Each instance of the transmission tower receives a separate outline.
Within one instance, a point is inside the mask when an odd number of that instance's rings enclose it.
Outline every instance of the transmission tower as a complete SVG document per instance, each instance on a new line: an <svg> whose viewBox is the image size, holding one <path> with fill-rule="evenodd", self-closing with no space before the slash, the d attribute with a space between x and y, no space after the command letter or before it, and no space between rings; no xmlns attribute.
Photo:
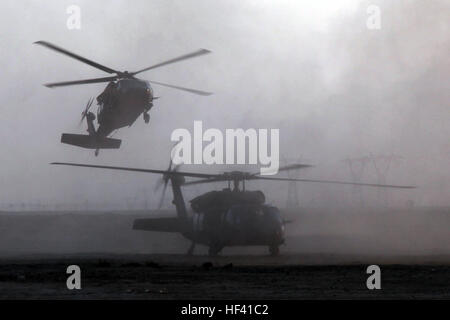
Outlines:
<svg viewBox="0 0 450 320"><path fill-rule="evenodd" d="M347 165L349 169L352 178L352 182L361 183L363 176L368 164L369 164L372 158L365 156L364 157L354 158L348 158L343 160ZM363 196L362 187L355 184L352 189L352 202L354 202L354 199L358 199L359 205L363 207L365 204Z"/></svg>
<svg viewBox="0 0 450 320"><path fill-rule="evenodd" d="M377 179L378 184L386 184L386 178L388 174L392 164L395 162L400 162L403 158L400 156L394 154L386 155L379 155L375 156L371 154L370 158L376 173ZM388 192L385 188L377 188L377 200L379 205L386 207L388 207L389 203Z"/></svg>
<svg viewBox="0 0 450 320"><path fill-rule="evenodd" d="M288 185L288 193L286 203L286 208L299 208L300 206L298 187L298 183L294 181L290 181ZM298 157L297 159L289 159L283 158L282 162L284 166L285 165L288 165L294 163L301 163L306 159L302 159L302 157ZM286 170L288 178L293 179L299 178L298 171L299 170Z"/></svg>

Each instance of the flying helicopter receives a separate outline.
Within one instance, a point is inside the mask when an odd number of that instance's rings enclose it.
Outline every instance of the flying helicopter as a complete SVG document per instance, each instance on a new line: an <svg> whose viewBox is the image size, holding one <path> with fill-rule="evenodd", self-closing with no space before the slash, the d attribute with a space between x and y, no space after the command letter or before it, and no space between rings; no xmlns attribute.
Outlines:
<svg viewBox="0 0 450 320"><path fill-rule="evenodd" d="M261 176L259 172L255 173L236 171L212 174L178 171L179 166L172 167L171 161L167 170L159 170L72 163L54 162L53 165L60 165L106 169L158 174L162 175L161 182L164 186L161 201L164 196L169 180L171 184L173 197L173 203L176 207L177 217L135 219L133 226L133 230L138 230L179 233L192 242L187 254L192 255L197 244L206 245L210 256L216 256L225 246L267 246L271 255L279 255L279 246L285 242L284 228L287 222L282 219L280 211L277 207L265 203L265 195L261 190L251 191L245 189L245 182L253 180L276 181L292 181L366 186L370 187L407 189L416 188L412 186L391 185L349 182L328 180L300 179L266 176ZM190 201L191 210L188 214L181 187L212 182L227 182L229 187L218 191L211 191L196 197ZM280 167L279 171L302 169L312 166L304 164L294 164ZM196 178L197 180L186 182L185 177Z"/></svg>
<svg viewBox="0 0 450 320"><path fill-rule="evenodd" d="M86 118L88 135L63 133L60 142L84 148L95 149L96 157L101 149L115 149L120 148L121 140L108 137L111 133L120 128L132 125L142 113L145 123L149 123L150 119L149 111L153 106L153 101L157 99L154 95L150 83L205 96L211 95L212 93L149 80L142 80L135 77L137 74L174 63L210 53L209 49L201 49L142 69L134 72L118 71L100 64L45 41L38 41L34 43L65 55L108 73L115 75L111 76L91 79L49 83L44 85L50 88L84 84L108 82L107 86L96 99L98 105L97 116L98 128L96 129L94 123L96 116L90 109L94 101L93 97L89 99L83 112L80 123Z"/></svg>

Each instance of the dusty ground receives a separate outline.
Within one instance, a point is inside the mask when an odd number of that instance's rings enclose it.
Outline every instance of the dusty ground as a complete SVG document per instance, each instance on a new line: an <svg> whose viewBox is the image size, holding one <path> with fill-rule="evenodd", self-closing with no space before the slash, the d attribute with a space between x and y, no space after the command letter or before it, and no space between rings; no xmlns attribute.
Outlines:
<svg viewBox="0 0 450 320"><path fill-rule="evenodd" d="M286 226L287 240L280 257L268 257L266 247L225 248L221 256L213 260L205 255L206 247L196 249L197 256L187 258L184 254L190 245L181 235L133 231L131 227L134 219L159 215L168 216L174 212L75 212L55 213L21 212L0 213L0 299L40 299L44 298L97 299L217 299L311 299L396 298L405 299L428 298L450 298L450 208L374 209L305 208L286 213L285 217L294 222ZM371 264L381 265L382 274L382 290L369 292L366 287L366 267ZM73 263L82 268L82 291L70 291L66 289L66 267Z"/></svg>
<svg viewBox="0 0 450 320"><path fill-rule="evenodd" d="M380 265L382 273L382 290L371 291L366 288L366 266L372 262L389 262L389 258L328 255L287 255L276 258L267 256L237 256L219 257L212 260L206 256L200 256L188 258L182 255L73 255L65 257L61 256L33 257L17 260L1 260L0 265L0 299L178 299L393 299L417 299L421 298L434 299L450 299L450 265L438 264L442 261L448 261L449 257L428 257L429 265ZM72 264L80 265L82 273L82 289L78 291L69 291L66 287L66 267ZM419 260L423 261L424 257L404 257L404 263L410 263ZM323 261L335 262L335 265L322 265ZM291 264L297 261L304 264Z"/></svg>

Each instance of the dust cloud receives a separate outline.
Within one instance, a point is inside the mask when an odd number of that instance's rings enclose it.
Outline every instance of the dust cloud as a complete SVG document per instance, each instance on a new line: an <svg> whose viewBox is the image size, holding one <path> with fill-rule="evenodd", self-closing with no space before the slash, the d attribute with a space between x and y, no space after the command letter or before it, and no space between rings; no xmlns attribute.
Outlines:
<svg viewBox="0 0 450 320"><path fill-rule="evenodd" d="M445 0L421 1L214 1L47 1L7 1L0 3L0 57L3 67L0 83L0 134L3 138L0 174L1 202L0 253L24 252L116 251L151 252L162 248L170 252L184 251L185 243L178 237L142 234L129 229L137 211L155 209L161 194L153 191L159 176L50 166L51 161L63 161L166 169L171 148L170 133L177 128L193 129L193 120L202 120L206 128L280 128L280 153L287 162L301 161L315 166L297 173L297 177L416 185L414 190L381 190L334 185L297 184L299 209L286 210L286 216L296 221L286 227L291 239L286 251L338 251L417 254L448 253L450 205L450 112L449 107L450 59L450 3ZM132 127L120 130L114 137L123 140L121 150L103 151L95 158L91 150L78 149L59 142L61 132L84 133L85 124L78 126L81 112L88 99L99 95L105 84L97 84L51 89L43 87L42 83L106 76L100 71L33 44L37 40L46 40L115 69L133 71L200 48L210 49L214 54L143 73L140 78L165 82L214 92L214 96L202 97L153 85L157 99L148 126L139 118ZM283 208L293 206L287 202L289 184L252 182L247 187L264 191L269 202ZM78 5L81 10L81 30L69 30L66 26L68 5ZM379 5L381 12L381 30L369 30L366 25L368 5ZM192 166L182 167L187 171L217 172L239 169L254 171L254 167ZM185 188L186 200L221 184ZM163 207L172 210L169 194ZM166 248L154 244L169 238ZM353 176L347 159L352 159L354 168ZM84 211L101 211L93 216ZM356 160L370 157L370 162Z"/></svg>

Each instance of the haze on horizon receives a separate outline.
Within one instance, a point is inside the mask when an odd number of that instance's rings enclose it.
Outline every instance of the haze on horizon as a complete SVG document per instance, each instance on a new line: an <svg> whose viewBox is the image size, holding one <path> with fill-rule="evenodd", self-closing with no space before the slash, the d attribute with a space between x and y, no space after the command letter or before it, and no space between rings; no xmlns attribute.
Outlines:
<svg viewBox="0 0 450 320"><path fill-rule="evenodd" d="M3 138L1 178L2 203L42 202L47 203L119 203L148 196L149 207L155 207L160 194L152 192L159 176L50 166L49 162L62 161L162 169L167 167L171 148L170 133L177 128L192 129L194 120L202 120L206 128L280 128L281 158L299 159L316 167L299 173L300 177L353 180L343 158L396 153L402 160L392 163L386 183L418 185L414 191L393 191L389 193L393 205L404 205L410 200L421 206L450 206L450 57L450 3L446 0L418 1L286 1L152 1L1 1L0 38L0 56L3 67L0 83L0 134ZM153 85L156 99L149 126L141 118L130 128L122 129L113 137L123 139L120 150L102 150L96 159L92 151L61 144L59 140L62 132L83 133L87 124L78 125L81 113L89 97L96 97L106 84L97 84L48 89L42 83L105 76L102 72L32 43L39 40L46 40L112 68L131 71L201 48L208 48L213 54L143 73L139 78L159 81L214 92L214 96L202 97ZM327 206L345 203L352 199L352 187L300 184L301 204L320 203ZM283 206L287 195L287 183L250 183L247 188L265 190L270 202ZM381 30L369 30L366 26L367 8L371 3L381 8ZM68 30L66 8L73 4L81 7L81 30ZM223 183L187 189L187 199L213 187L222 189ZM226 167L194 166L182 167L187 171L220 172ZM368 168L362 180L377 183L377 177L372 167ZM366 198L376 204L376 190L365 190Z"/></svg>

